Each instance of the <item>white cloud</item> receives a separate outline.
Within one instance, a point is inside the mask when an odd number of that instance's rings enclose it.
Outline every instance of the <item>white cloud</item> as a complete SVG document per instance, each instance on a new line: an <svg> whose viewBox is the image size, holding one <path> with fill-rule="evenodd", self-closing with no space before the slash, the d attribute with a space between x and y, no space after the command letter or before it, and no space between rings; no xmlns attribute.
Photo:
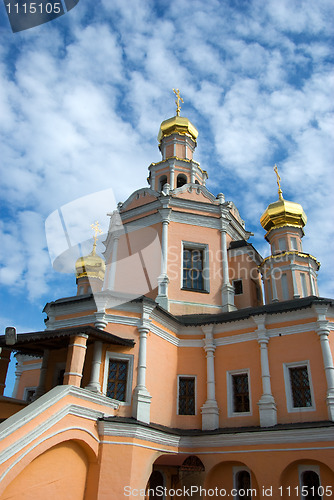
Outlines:
<svg viewBox="0 0 334 500"><path fill-rule="evenodd" d="M304 205L308 212L307 243L326 269L330 268L331 256L325 243L330 233L329 223L323 224L321 239L316 228L323 207L332 207L329 182L333 157L332 96L329 62L330 2L255 0L238 4L213 0L195 0L191 4L186 0L151 2L131 1L131 8L121 0L81 3L61 20L8 38L0 50L0 139L2 143L2 186L0 192L7 208L3 225L0 275L7 286L24 287L31 298L47 294L53 275L48 274L48 258L43 231L45 217L62 205L90 193L110 187L121 202L134 190L146 184L147 166L160 158L156 141L160 122L175 111L172 87L179 87L185 100L181 113L192 119L199 132L197 157L210 175L211 185L234 200L247 223L258 228L261 210L277 196L272 165L279 162L286 194Z"/></svg>

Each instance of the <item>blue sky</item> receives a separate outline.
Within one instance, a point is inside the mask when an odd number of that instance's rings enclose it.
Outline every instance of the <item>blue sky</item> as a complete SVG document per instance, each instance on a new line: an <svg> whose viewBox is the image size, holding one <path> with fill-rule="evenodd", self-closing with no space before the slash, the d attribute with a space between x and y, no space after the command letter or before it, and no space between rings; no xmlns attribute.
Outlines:
<svg viewBox="0 0 334 500"><path fill-rule="evenodd" d="M259 220L267 205L278 198L273 164L279 163L284 198L302 203L308 218L304 240L304 251L315 256L322 264L319 274L320 296L334 297L333 254L333 62L333 0L242 0L172 0L168 1L80 0L77 6L64 16L44 25L12 34L3 4L0 8L0 194L1 222L0 268L1 330L12 324L21 332L44 329L42 310L46 302L75 293L75 276L53 271L45 234L45 221L50 214L85 196L85 209L76 213L83 239L91 237L90 225L97 217L105 231L109 221L105 214L114 209L113 197L93 194L109 188L116 201L124 201L136 188L145 187L149 164L160 159L156 138L161 121L175 114L173 88L179 88L184 101L181 113L192 121L199 131L196 159L209 174L208 188L215 194L222 192L235 203L253 236L250 240L264 257L269 252Z"/></svg>

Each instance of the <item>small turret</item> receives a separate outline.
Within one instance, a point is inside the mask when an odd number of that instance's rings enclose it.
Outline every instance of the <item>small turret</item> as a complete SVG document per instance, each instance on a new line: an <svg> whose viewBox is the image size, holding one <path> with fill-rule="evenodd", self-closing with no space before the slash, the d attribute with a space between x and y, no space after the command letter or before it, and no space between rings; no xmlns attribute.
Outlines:
<svg viewBox="0 0 334 500"><path fill-rule="evenodd" d="M302 251L302 239L307 218L301 205L284 199L280 183L281 178L278 173L277 164L274 168L277 178L279 200L267 207L260 220L262 226L267 232L265 237L271 246L271 255L263 261L260 267L264 284L266 300L267 303L314 295L318 295L317 282L317 273L321 264L314 257Z"/></svg>
<svg viewBox="0 0 334 500"><path fill-rule="evenodd" d="M101 291L103 286L105 271L105 263L104 259L96 254L97 237L97 233L103 233L99 228L99 224L96 220L95 224L90 225L95 230L93 248L91 253L86 256L78 258L75 265L77 289L77 295L81 295L97 291Z"/></svg>

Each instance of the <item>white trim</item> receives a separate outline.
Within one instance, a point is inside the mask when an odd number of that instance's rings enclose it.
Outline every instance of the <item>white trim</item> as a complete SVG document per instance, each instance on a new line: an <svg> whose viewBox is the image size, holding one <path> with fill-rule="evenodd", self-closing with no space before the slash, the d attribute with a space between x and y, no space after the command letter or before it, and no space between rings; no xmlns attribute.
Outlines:
<svg viewBox="0 0 334 500"><path fill-rule="evenodd" d="M191 374L192 375L182 374L178 374L177 377L177 415L184 416L193 416L197 415L197 375ZM179 413L179 382L181 378L190 378L194 379L194 410L195 410L194 414L188 414L184 415Z"/></svg>
<svg viewBox="0 0 334 500"><path fill-rule="evenodd" d="M250 382L250 369L241 369L235 370L227 371L226 375L227 377L227 410L228 418L237 417L243 417L252 415L251 393ZM234 375L242 375L247 373L248 383L249 405L249 412L235 412L234 410L233 385L232 380Z"/></svg>
<svg viewBox="0 0 334 500"><path fill-rule="evenodd" d="M311 376L310 365L309 360L303 360L305 361L292 362L283 364L283 368L285 388L287 408L288 413L297 413L311 411L315 411L316 409L313 387ZM312 404L310 407L293 407L293 400L291 388L290 375L289 368L296 368L298 367L305 367L307 368Z"/></svg>
<svg viewBox="0 0 334 500"><path fill-rule="evenodd" d="M119 405L123 406L127 406L131 404L132 389L133 377L133 370L134 356L126 354L113 352L114 351L107 351L104 364L104 371L102 393L106 396L108 378L109 370L109 362L111 359L115 359L119 361L125 361L128 363L127 372L126 390L125 401L118 401Z"/></svg>

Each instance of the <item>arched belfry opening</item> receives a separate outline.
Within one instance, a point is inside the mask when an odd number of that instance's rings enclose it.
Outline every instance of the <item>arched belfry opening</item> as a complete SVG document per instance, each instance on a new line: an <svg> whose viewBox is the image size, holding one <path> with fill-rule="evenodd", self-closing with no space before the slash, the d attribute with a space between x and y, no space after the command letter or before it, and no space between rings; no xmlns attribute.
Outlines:
<svg viewBox="0 0 334 500"><path fill-rule="evenodd" d="M186 184L187 184L187 179L186 175L182 174L179 174L177 177L177 188L181 187Z"/></svg>

